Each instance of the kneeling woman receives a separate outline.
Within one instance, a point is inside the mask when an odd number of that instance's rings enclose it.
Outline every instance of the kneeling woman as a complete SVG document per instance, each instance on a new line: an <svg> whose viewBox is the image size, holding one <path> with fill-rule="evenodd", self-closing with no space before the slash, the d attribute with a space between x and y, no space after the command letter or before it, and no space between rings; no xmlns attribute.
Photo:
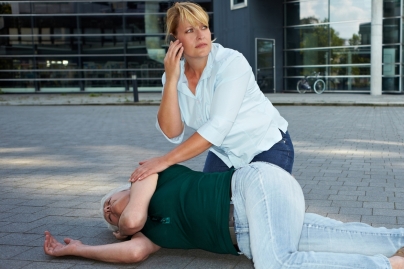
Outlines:
<svg viewBox="0 0 404 269"><path fill-rule="evenodd" d="M254 261L254 268L353 268L404 268L404 259L397 250L404 245L404 229L375 228L362 223L344 223L318 215L305 212L305 204L301 187L291 175L282 169L272 164L257 162L237 170L217 173L205 173L193 171L183 166L175 165L158 174L153 175L144 180L114 190L105 196L101 202L103 216L118 239L124 239L131 235L131 239L115 244L95 246L84 245L80 241L67 238L64 244L58 242L50 233L46 232L44 248L45 253L54 256L72 255L109 262L124 262L129 263L142 261L161 247L190 249L197 248L218 253L237 254L242 253ZM232 241L233 229L236 239ZM230 204L230 200L234 203L234 209Z"/></svg>

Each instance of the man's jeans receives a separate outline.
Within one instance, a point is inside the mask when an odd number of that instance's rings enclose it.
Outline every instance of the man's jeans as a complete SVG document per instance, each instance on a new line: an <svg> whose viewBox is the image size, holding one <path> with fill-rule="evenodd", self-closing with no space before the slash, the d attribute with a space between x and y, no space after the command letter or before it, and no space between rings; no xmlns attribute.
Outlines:
<svg viewBox="0 0 404 269"><path fill-rule="evenodd" d="M282 168L291 174L293 166L294 160L294 148L288 131L284 134L281 130L282 139L274 145L268 150L261 153L255 156L251 162L265 162L274 164ZM229 168L222 160L209 150L204 167L203 172L220 172L228 170Z"/></svg>
<svg viewBox="0 0 404 269"><path fill-rule="evenodd" d="M305 213L305 202L301 187L293 177L282 169L274 165L261 162L256 162L235 171L232 178L232 201L234 205L235 227L238 245L241 252L253 260L255 268L269 268L344 269L348 268L359 269L392 268L387 258L394 254L398 249L404 245L404 228L397 229L375 228L363 223L344 223L315 214Z"/></svg>

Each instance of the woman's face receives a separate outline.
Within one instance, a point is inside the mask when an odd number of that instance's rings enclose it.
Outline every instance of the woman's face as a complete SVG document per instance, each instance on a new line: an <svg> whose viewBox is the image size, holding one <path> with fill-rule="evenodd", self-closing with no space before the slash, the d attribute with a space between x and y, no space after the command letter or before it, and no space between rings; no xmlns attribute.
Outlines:
<svg viewBox="0 0 404 269"><path fill-rule="evenodd" d="M184 48L184 55L188 57L195 57L195 58L208 56L211 49L211 33L208 27L200 23L197 27L192 26L188 21L183 21L178 24L177 30L177 34L176 38L181 42Z"/></svg>
<svg viewBox="0 0 404 269"><path fill-rule="evenodd" d="M129 190L124 190L126 191L121 191L114 194L108 199L105 201L104 206L104 217L107 222L113 225L118 226L120 216L127 205L129 200Z"/></svg>

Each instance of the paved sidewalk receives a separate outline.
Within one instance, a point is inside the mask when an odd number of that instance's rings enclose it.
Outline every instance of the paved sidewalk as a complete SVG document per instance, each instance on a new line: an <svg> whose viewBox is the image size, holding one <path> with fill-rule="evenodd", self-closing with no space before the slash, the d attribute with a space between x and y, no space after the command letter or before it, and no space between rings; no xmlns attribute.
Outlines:
<svg viewBox="0 0 404 269"><path fill-rule="evenodd" d="M36 94L0 94L0 105L158 105L161 100L161 93L139 93L139 102L134 103L134 98L132 93L88 93L66 94L45 94L40 93ZM380 96L372 96L369 94L348 94L326 93L320 94L308 93L304 94L292 93L280 93L276 94L265 94L274 105L312 105L335 106L343 105L344 106L404 106L404 95L400 94L384 94Z"/></svg>
<svg viewBox="0 0 404 269"><path fill-rule="evenodd" d="M154 123L158 106L127 106L123 105L99 106L19 106L10 104L0 106L0 225L0 268L206 268L253 268L251 262L242 256L219 255L197 250L161 250L144 262L133 265L109 264L71 257L63 258L52 258L42 254L43 230L49 230L61 239L67 236L81 240L87 244L102 244L116 242L111 234L105 227L98 213L100 198L109 190L126 182L138 162L164 153L174 147L155 130ZM289 106L285 105L276 107L290 124L289 130L294 143L296 157L293 173L305 191L307 212L313 212L345 221L360 221L376 226L396 227L404 226L404 117L404 106ZM201 171L206 153L184 164L194 169ZM391 95L392 99L403 100L403 95ZM292 95L284 94L278 98L293 99ZM304 98L318 98L312 93ZM187 137L192 130L186 129ZM9 95L0 95L2 99Z"/></svg>

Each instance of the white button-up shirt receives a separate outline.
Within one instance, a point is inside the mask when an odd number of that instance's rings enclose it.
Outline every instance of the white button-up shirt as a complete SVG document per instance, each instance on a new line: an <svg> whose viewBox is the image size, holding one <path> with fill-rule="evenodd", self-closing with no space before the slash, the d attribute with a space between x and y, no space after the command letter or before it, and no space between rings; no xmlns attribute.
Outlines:
<svg viewBox="0 0 404 269"><path fill-rule="evenodd" d="M188 87L188 82L184 72L184 61L181 61L181 74L177 85L179 103L182 119L185 124L192 128L213 145L210 149L215 154L229 167L239 168L249 163L258 154L269 149L276 143L282 139L279 129L286 133L288 124L262 92L256 82L250 65L243 55L237 51L223 47L219 44L213 43L208 58L207 64L196 87L195 96ZM171 143L182 143L184 131L177 137L170 139L163 133L157 120L156 126ZM163 86L167 80L164 73L162 79Z"/></svg>

